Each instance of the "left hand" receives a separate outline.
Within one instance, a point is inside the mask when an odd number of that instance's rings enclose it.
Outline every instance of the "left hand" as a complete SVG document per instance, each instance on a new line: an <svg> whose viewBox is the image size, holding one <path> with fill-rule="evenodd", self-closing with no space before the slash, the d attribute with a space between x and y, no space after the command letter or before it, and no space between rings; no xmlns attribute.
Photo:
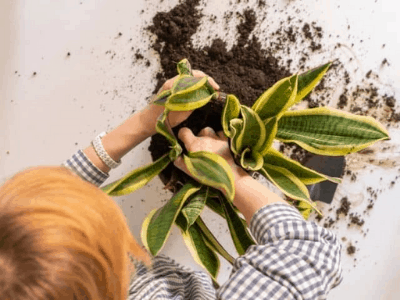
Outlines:
<svg viewBox="0 0 400 300"><path fill-rule="evenodd" d="M171 111L168 116L168 120L171 127L175 127L184 121L190 116L193 111ZM164 111L165 107L155 104L150 104L145 108L150 115L155 115L158 117ZM175 81L179 75L178 75L166 81L158 92L158 94L165 90L171 89ZM212 77L209 77L208 81L217 92L220 88L218 84L217 84ZM194 77L201 77L208 76L204 72L197 70L192 71ZM155 128L155 122L154 125Z"/></svg>

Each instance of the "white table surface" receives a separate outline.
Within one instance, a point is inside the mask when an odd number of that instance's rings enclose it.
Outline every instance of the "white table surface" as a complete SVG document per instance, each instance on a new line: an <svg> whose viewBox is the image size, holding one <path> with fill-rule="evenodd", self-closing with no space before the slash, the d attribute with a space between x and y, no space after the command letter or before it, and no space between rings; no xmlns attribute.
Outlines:
<svg viewBox="0 0 400 300"><path fill-rule="evenodd" d="M27 167L37 165L58 165L78 149L83 149L100 132L115 127L128 117L133 109L142 109L155 86L155 74L160 70L158 54L148 48L153 38L144 29L157 11L167 11L179 1L136 0L102 1L2 0L0 4L0 66L2 71L0 82L0 182ZM339 238L347 237L342 254L344 282L331 292L328 299L400 299L400 185L389 186L399 173L399 167L370 165L358 169L358 180L352 183L347 176L338 189L334 201L336 205L343 196L349 196L355 211L362 212L368 203L367 186L380 190L374 208L364 218L366 223L362 229L348 227L344 217L333 230ZM305 21L315 21L323 27L325 40L323 57L330 59L354 54L359 64L351 75L356 82L370 69L379 74L379 83L383 90L398 98L400 83L400 15L395 0L333 1L298 1L268 0L260 14L264 13L269 17L257 27L260 33L264 28L272 28L289 15L300 17ZM130 195L115 199L127 216L131 230L138 238L142 221L146 214L169 199L170 194L162 190L162 185L158 177L144 188ZM134 168L150 162L149 138L125 157L122 166L111 173L110 182ZM163 252L195 270L201 270L194 262L175 228ZM243 1L238 5L230 5L228 0L219 0L203 5L203 13L220 16L231 7L241 12L245 6L255 6L255 1ZM399 157L399 128L390 127L391 141L385 143L392 148L379 159L393 161ZM226 225L211 214L207 214L207 223L214 223L215 232L229 249L233 249ZM205 24L195 38L201 41L208 31L217 36L234 37L234 26L228 33L217 26L210 28ZM141 62L132 65L132 58L138 49L151 64L148 68ZM219 279L222 283L228 278L230 266L223 263ZM352 242L358 250L352 257L346 253L347 242ZM333 49L337 42L347 45L355 44L351 51ZM379 67L383 57L391 64L384 68ZM320 205L327 215L329 206ZM320 60L322 55L316 54L315 61Z"/></svg>

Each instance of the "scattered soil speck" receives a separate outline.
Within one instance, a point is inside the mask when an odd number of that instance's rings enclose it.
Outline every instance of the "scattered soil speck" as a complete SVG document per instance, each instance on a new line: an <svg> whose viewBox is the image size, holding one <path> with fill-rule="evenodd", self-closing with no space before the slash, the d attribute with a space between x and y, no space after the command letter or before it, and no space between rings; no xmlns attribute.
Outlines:
<svg viewBox="0 0 400 300"><path fill-rule="evenodd" d="M356 251L355 245L354 247L350 242L350 244L347 248L347 254L351 255L355 253Z"/></svg>
<svg viewBox="0 0 400 300"><path fill-rule="evenodd" d="M337 217L339 220L339 216L342 212L346 217L348 214L350 209L351 203L349 202L347 197L343 197L341 200L341 206L336 211Z"/></svg>
<svg viewBox="0 0 400 300"><path fill-rule="evenodd" d="M364 220L360 218L361 217L355 214L356 213L351 213L350 216L350 223L348 224L349 226L353 224L355 225L362 226L365 222Z"/></svg>

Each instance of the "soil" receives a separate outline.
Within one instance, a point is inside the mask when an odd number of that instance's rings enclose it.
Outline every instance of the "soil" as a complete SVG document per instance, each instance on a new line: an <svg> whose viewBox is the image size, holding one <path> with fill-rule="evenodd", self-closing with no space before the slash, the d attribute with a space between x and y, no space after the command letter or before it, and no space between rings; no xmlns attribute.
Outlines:
<svg viewBox="0 0 400 300"><path fill-rule="evenodd" d="M178 5L168 12L157 13L153 20L153 24L148 29L158 37L152 47L160 54L162 71L157 74L158 83L154 90L155 93L166 80L176 75L176 63L186 57L191 64L193 69L199 69L212 77L220 86L222 91L236 95L244 105L251 106L262 93L280 79L291 75L288 69L279 65L278 59L274 57L271 51L261 49L261 45L258 38L254 36L249 40L249 36L256 24L255 12L251 9L245 10L242 16L243 20L237 27L239 35L237 42L228 52L225 42L218 38L214 40L210 46L199 49L194 47L191 41L191 36L197 31L201 14L196 8L200 0L188 0ZM223 107L223 103L214 101L195 111L185 122L173 129L176 136L180 128L189 127L196 134L205 127L210 126L216 131L222 130L220 122ZM187 175L171 165L160 174L160 178L167 188L174 192L178 186L174 186L177 178L184 182L188 179ZM162 135L153 135L149 149L154 161L167 152L170 146Z"/></svg>

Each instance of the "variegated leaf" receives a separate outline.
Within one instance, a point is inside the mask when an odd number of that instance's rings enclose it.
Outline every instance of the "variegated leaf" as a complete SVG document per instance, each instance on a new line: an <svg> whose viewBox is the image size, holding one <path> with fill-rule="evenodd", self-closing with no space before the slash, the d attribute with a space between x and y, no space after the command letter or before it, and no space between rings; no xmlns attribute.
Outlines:
<svg viewBox="0 0 400 300"><path fill-rule="evenodd" d="M148 228L151 220L154 215L157 211L157 209L153 209L145 218L142 224L141 231L141 239L144 246L148 251L149 249L149 247L147 239Z"/></svg>
<svg viewBox="0 0 400 300"><path fill-rule="evenodd" d="M196 221L196 223L199 227L202 233L203 237L208 245L210 247L216 252L218 253L233 265L234 261L234 259L218 241L216 238L209 229L204 222L200 216Z"/></svg>
<svg viewBox="0 0 400 300"><path fill-rule="evenodd" d="M300 163L294 160L287 157L278 151L271 147L269 151L264 155L264 161L268 164L285 168L298 178L306 185L316 184L316 183L327 180L337 183L342 183L340 178L331 177L317 172L300 164Z"/></svg>
<svg viewBox="0 0 400 300"><path fill-rule="evenodd" d="M286 169L281 167L276 166L266 163L265 162L263 168L258 171L269 180L285 194L292 199L304 201L312 205L309 193L305 185L292 173ZM320 214L322 213L313 204L313 208Z"/></svg>
<svg viewBox="0 0 400 300"><path fill-rule="evenodd" d="M182 92L188 91L187 92L195 90L202 87L206 84L208 78L204 77L184 76L183 76L179 78L174 83L172 90L172 94L178 93L179 92L184 93Z"/></svg>
<svg viewBox="0 0 400 300"><path fill-rule="evenodd" d="M186 183L164 206L156 211L152 216L150 220L146 222L142 228L142 238L144 235L147 245L148 249L152 255L156 255L161 250L165 243L170 233L172 225L174 224L177 217L181 209L185 202L191 195L200 190L200 186L190 183Z"/></svg>
<svg viewBox="0 0 400 300"><path fill-rule="evenodd" d="M206 205L207 207L220 216L225 219L226 219L226 216L223 207L222 207L218 197L217 198L211 197L210 196L207 200ZM247 226L247 224L246 220L240 217L241 221L244 226ZM236 212L239 212L237 208L235 206L234 208Z"/></svg>
<svg viewBox="0 0 400 300"><path fill-rule="evenodd" d="M192 75L192 69L190 64L189 61L185 58L178 62L177 67L178 74L183 75Z"/></svg>
<svg viewBox="0 0 400 300"><path fill-rule="evenodd" d="M378 122L371 117L359 116L344 112L335 109L323 107L317 108L286 112L279 121L278 126L278 132L276 138L282 142L295 143L310 152L321 155L337 156L341 156L356 152L369 146L380 140L389 139L389 135L385 128Z"/></svg>
<svg viewBox="0 0 400 300"><path fill-rule="evenodd" d="M233 134L230 129L230 122L231 120L239 117L240 111L240 103L239 101L234 95L228 94L226 98L226 102L222 113L222 124L223 130L226 136L231 138Z"/></svg>
<svg viewBox="0 0 400 300"><path fill-rule="evenodd" d="M157 95L153 103L156 104L161 105L165 106L164 105L168 98L171 94L171 90L165 90Z"/></svg>
<svg viewBox="0 0 400 300"><path fill-rule="evenodd" d="M314 211L313 207L308 203L303 201L299 201L299 204L296 206L300 213L306 221L307 220L308 220L312 211ZM315 207L316 205L316 203L314 202L312 202Z"/></svg>
<svg viewBox="0 0 400 300"><path fill-rule="evenodd" d="M211 93L206 87L202 87L198 89L190 92L172 94L168 99L166 103L165 102L165 107L172 111L188 111L197 109L207 104L211 99L215 99L218 97L218 93Z"/></svg>
<svg viewBox="0 0 400 300"><path fill-rule="evenodd" d="M260 117L251 109L245 106L241 105L241 111L243 118L243 128L239 134L236 141L236 149L238 153L241 153L244 148L248 147L254 150L254 151L258 151L264 143L266 138L266 129L264 124Z"/></svg>
<svg viewBox="0 0 400 300"><path fill-rule="evenodd" d="M252 108L259 116L263 120L273 117L278 117L286 111L294 101L297 94L298 76L297 74L290 77L285 78L279 81L270 88L259 97L252 107Z"/></svg>
<svg viewBox="0 0 400 300"><path fill-rule="evenodd" d="M294 101L290 106L298 103L313 90L316 85L318 84L329 68L331 64L331 62L328 63L313 69L299 75L298 81L298 85L297 94Z"/></svg>
<svg viewBox="0 0 400 300"><path fill-rule="evenodd" d="M184 155L184 161L186 166L192 177L201 183L217 189L222 189L224 194L232 201L234 197L234 177L232 169L226 160L219 155L214 153L203 151L199 151L197 152L189 152L188 156Z"/></svg>
<svg viewBox="0 0 400 300"><path fill-rule="evenodd" d="M160 158L154 162L143 167L134 170L129 173L122 178L102 188L103 191L111 196L118 196L125 195L131 193L144 186L150 181L164 169L166 168L171 161L167 153Z"/></svg>
<svg viewBox="0 0 400 300"><path fill-rule="evenodd" d="M190 197L186 204L181 211L182 215L185 217L187 226L190 227L195 222L202 212L205 206L208 195L209 189L211 189L207 186L203 186L199 191Z"/></svg>
<svg viewBox="0 0 400 300"><path fill-rule="evenodd" d="M182 153L182 149L180 145L174 135L172 129L168 127L166 123L167 121L167 117L169 113L169 109L165 109L163 113L158 117L156 125L156 131L165 137L166 137L172 146L172 148L169 154L171 161L173 161Z"/></svg>
<svg viewBox="0 0 400 300"><path fill-rule="evenodd" d="M246 226L242 223L241 219L233 208L233 204L228 201L222 196L219 198L224 209L229 229L236 249L239 255L243 255L246 251L251 245L256 245L253 239L249 233Z"/></svg>
<svg viewBox="0 0 400 300"><path fill-rule="evenodd" d="M276 136L278 129L278 119L277 117L274 117L267 119L265 123L266 137L264 143L261 147L259 151L262 156L266 154L271 147Z"/></svg>
<svg viewBox="0 0 400 300"><path fill-rule="evenodd" d="M251 148L247 148L242 152L240 162L242 167L248 170L256 171L262 168L263 166L264 160L262 155L258 152L250 149Z"/></svg>
<svg viewBox="0 0 400 300"><path fill-rule="evenodd" d="M215 281L219 273L220 265L220 261L214 250L209 246L204 238L200 229L196 223L185 231L181 227L182 236L187 247L191 253L195 261L200 265L206 269Z"/></svg>
<svg viewBox="0 0 400 300"><path fill-rule="evenodd" d="M243 129L243 120L236 118L237 119L232 119L230 122L230 127L232 135L230 141L231 149L234 154L239 155L238 149L237 140L239 135Z"/></svg>

